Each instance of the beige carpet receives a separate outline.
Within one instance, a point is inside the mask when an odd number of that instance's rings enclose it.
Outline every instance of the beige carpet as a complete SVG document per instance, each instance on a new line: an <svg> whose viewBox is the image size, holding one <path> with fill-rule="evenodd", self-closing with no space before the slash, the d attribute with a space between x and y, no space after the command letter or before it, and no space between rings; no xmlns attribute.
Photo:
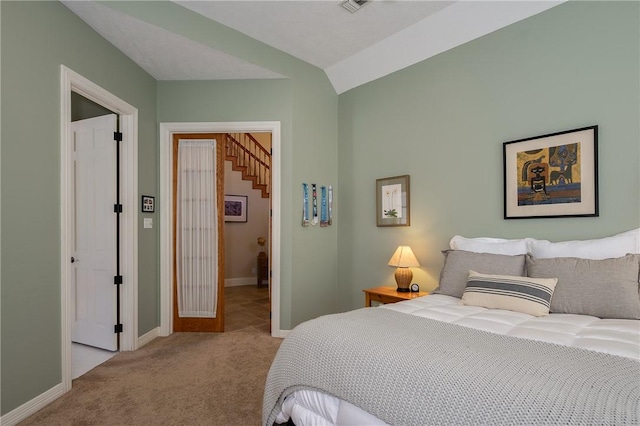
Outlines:
<svg viewBox="0 0 640 426"><path fill-rule="evenodd" d="M72 390L23 422L19 425L260 425L264 384L269 367L282 340L254 329L248 328L227 333L179 333L156 339L136 352L123 352L74 381Z"/></svg>

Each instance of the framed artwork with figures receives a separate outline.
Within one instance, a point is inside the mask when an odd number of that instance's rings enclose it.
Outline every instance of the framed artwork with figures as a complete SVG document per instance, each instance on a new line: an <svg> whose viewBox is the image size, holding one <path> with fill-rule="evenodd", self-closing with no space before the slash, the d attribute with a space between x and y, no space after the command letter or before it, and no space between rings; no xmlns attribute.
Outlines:
<svg viewBox="0 0 640 426"><path fill-rule="evenodd" d="M529 218L545 218L585 216L598 216L598 125L586 127L517 140L503 143L504 189L504 219Z"/></svg>

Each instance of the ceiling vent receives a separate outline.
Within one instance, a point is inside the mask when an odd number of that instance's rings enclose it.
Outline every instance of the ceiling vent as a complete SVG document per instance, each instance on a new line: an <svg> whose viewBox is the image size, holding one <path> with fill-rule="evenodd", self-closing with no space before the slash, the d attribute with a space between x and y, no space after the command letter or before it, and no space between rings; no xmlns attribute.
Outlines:
<svg viewBox="0 0 640 426"><path fill-rule="evenodd" d="M342 7L352 13L354 13L359 10L362 6L369 2L371 0L347 0L341 3Z"/></svg>

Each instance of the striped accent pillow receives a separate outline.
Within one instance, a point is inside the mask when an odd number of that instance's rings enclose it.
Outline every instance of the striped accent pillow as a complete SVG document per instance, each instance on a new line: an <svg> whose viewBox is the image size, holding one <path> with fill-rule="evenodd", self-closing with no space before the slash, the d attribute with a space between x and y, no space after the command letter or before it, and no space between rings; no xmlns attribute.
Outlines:
<svg viewBox="0 0 640 426"><path fill-rule="evenodd" d="M467 285L462 297L462 301L464 305L478 306L493 309L502 309L525 313L535 316L544 316L549 314L551 299L558 280L557 278L535 278L515 276L483 274L470 270Z"/></svg>

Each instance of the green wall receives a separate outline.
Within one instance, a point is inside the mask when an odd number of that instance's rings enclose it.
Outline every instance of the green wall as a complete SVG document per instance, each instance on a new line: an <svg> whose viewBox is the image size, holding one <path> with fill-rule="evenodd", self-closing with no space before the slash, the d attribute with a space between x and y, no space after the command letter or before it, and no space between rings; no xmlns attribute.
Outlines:
<svg viewBox="0 0 640 426"><path fill-rule="evenodd" d="M327 229L304 229L300 227L300 184L307 181L337 185L337 125L338 98L324 73L312 66L169 2L107 2L103 4L282 74L286 78L266 81L157 82L58 2L1 2L2 33L2 227L2 415L9 412L55 386L61 382L60 289L59 87L60 64L64 64L139 109L139 194L158 196L159 151L157 145L158 121L282 121L281 276L281 328L287 329L315 316L336 311L337 225ZM139 336L159 327L159 253L158 230L145 230L139 214Z"/></svg>
<svg viewBox="0 0 640 426"><path fill-rule="evenodd" d="M393 268L385 266L398 244L410 244L422 265L414 269L414 281L429 289L436 287L443 258L439 250L448 248L449 239L456 234L467 236L533 237L555 240L601 237L640 226L640 139L638 122L640 99L640 32L638 2L569 2L388 76L345 93L339 97L339 166L341 219L339 231L339 281L343 310L363 306L362 288L380 285L394 285ZM599 124L600 217L503 220L502 142L592 125ZM376 228L374 179L405 174L411 175L411 227Z"/></svg>
<svg viewBox="0 0 640 426"><path fill-rule="evenodd" d="M292 179L292 85L290 80L241 80L219 81L158 81L158 122L228 122L251 121L281 121L282 157L282 200L284 206L291 206L290 183ZM288 329L291 323L290 309L291 303L291 244L290 230L287 225L291 223L291 211L286 207L282 213L283 245L282 264L283 278L281 282L281 327Z"/></svg>
<svg viewBox="0 0 640 426"><path fill-rule="evenodd" d="M282 190L281 209L281 281L281 328L288 329L308 319L335 311L337 306L337 223L329 228L301 228L301 182L312 182L336 185L338 180L337 127L338 98L324 72L291 56L171 3L143 2L109 2L109 6L155 25L159 25L185 37L283 75L285 79L254 81L249 80L205 82L158 82L158 122L193 121L264 121L274 120L282 122L281 171Z"/></svg>
<svg viewBox="0 0 640 426"><path fill-rule="evenodd" d="M156 81L102 38L59 2L17 2L1 1L2 112L1 125L2 148L1 157L1 254L2 258L1 337L1 404L3 415L61 382L60 243L60 157L59 147L60 92L60 65L64 64L139 109L139 188L141 193L156 194L157 170ZM140 223L139 251L140 335L157 326L157 236L144 233Z"/></svg>
<svg viewBox="0 0 640 426"><path fill-rule="evenodd" d="M158 122L194 121L199 122L280 121L281 125L281 275L280 285L281 297L281 329L289 329L303 321L335 310L337 230L336 226L329 228L304 228L300 227L301 213L301 185L303 181L329 184L337 181L336 135L337 123L337 96L333 94L333 105L309 105L294 94L295 90L301 91L300 84L288 79L277 80L199 81L163 81L158 83ZM314 85L307 85L302 93L312 99L320 99L322 94L313 95Z"/></svg>
<svg viewBox="0 0 640 426"><path fill-rule="evenodd" d="M1 7L2 102L1 215L2 284L1 319L2 414L6 413L61 383L60 310L59 65L66 65L139 109L139 194L158 196L157 122L196 121L278 121L282 122L281 326L284 330L319 315L359 307L363 304L362 288L393 283L393 269L385 265L398 244L411 244L423 266L414 270L415 280L425 288L434 288L442 262L441 252L453 234L559 239L599 237L640 226L639 65L640 61L639 4L634 2L570 2L337 97L323 71L169 2L107 2L103 4L283 75L284 79L259 81L157 82L58 2L2 2ZM600 218L502 220L502 142L594 124L600 125ZM159 326L158 230L145 230L139 214L139 335ZM410 173L412 226L408 227L376 228L374 179ZM335 224L330 228L300 227L301 182L335 185Z"/></svg>
<svg viewBox="0 0 640 426"><path fill-rule="evenodd" d="M71 94L71 122L106 115L114 113L106 108L88 99L77 93L73 92Z"/></svg>

